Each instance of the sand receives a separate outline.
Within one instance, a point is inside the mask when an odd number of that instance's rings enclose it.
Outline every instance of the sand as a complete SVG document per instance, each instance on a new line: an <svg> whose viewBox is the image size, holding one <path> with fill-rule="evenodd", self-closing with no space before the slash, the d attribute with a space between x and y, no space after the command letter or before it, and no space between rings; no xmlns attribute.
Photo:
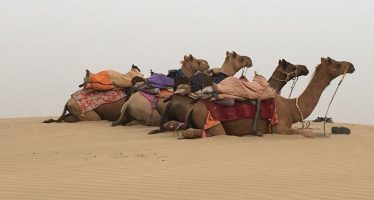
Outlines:
<svg viewBox="0 0 374 200"><path fill-rule="evenodd" d="M267 135L263 138L248 136L244 137L224 136L192 140L178 140L170 133L146 135L153 128L141 126L123 127L110 127L110 122L81 122L73 124L43 124L39 122L47 118L32 118L0 119L0 199L168 199L340 199L374 199L374 135L374 126L366 125L340 124L351 128L352 135L334 135L330 138L314 139L296 136ZM312 122L312 128L321 128L322 124Z"/></svg>

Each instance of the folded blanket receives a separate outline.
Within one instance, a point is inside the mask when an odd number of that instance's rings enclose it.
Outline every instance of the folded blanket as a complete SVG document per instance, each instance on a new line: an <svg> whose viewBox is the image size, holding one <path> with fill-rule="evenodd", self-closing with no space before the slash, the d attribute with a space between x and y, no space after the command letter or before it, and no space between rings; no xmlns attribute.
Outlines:
<svg viewBox="0 0 374 200"><path fill-rule="evenodd" d="M88 74L85 78L84 89L106 90L109 90L119 88L127 88L132 86L131 79L137 76L142 77L144 77L143 76L137 68L132 68L130 71L125 74L112 70L108 70L102 71L96 74L89 72L88 73Z"/></svg>
<svg viewBox="0 0 374 200"><path fill-rule="evenodd" d="M166 75L161 74L157 73L155 73L150 76L152 77L147 78L148 83L154 88L159 88L161 89L170 87L174 87L174 79L166 76Z"/></svg>
<svg viewBox="0 0 374 200"><path fill-rule="evenodd" d="M241 80L235 77L228 77L216 85L218 94L218 99L244 99L242 98L249 99L267 99L274 98L276 92L270 86L264 77L260 75L256 75L252 81Z"/></svg>

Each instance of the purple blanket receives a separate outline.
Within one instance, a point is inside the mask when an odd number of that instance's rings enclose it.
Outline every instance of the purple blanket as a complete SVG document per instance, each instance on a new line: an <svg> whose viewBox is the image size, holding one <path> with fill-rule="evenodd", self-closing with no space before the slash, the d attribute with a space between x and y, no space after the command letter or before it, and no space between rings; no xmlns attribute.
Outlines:
<svg viewBox="0 0 374 200"><path fill-rule="evenodd" d="M162 74L154 73L152 76L147 79L149 83L152 87L157 88L164 89L162 88L173 87L174 85L174 79L173 79Z"/></svg>

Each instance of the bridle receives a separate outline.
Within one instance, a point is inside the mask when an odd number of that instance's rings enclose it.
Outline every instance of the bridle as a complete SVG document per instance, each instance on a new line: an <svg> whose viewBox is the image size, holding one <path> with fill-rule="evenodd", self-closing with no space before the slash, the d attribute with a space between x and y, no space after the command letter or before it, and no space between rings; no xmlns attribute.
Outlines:
<svg viewBox="0 0 374 200"><path fill-rule="evenodd" d="M276 69L276 71L278 71L282 74L286 75L286 78L285 79L281 79L277 78L273 75L270 77L278 81L287 83L287 82L292 79L290 78L293 74L295 76L292 78L293 82L291 86L291 90L288 97L289 99L291 95L295 86L296 86L297 80L298 82L297 66L293 66L295 67L294 71L288 72L287 72L283 70L278 66Z"/></svg>

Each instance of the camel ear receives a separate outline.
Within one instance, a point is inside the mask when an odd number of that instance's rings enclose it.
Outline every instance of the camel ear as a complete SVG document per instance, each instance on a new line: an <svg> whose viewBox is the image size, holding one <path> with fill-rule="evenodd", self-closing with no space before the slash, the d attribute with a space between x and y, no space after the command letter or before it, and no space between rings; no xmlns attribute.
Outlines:
<svg viewBox="0 0 374 200"><path fill-rule="evenodd" d="M230 52L228 51L226 51L226 56L229 56Z"/></svg>
<svg viewBox="0 0 374 200"><path fill-rule="evenodd" d="M193 60L194 58L191 53L190 55L189 53L189 60Z"/></svg>
<svg viewBox="0 0 374 200"><path fill-rule="evenodd" d="M321 63L325 63L330 64L332 60L330 57L324 58L322 56L321 61Z"/></svg>
<svg viewBox="0 0 374 200"><path fill-rule="evenodd" d="M327 57L327 62L330 63L332 62L332 59L329 57Z"/></svg>
<svg viewBox="0 0 374 200"><path fill-rule="evenodd" d="M287 65L287 61L284 59L282 59L282 63L284 67L285 66Z"/></svg>
<svg viewBox="0 0 374 200"><path fill-rule="evenodd" d="M321 58L321 63L325 63L327 59L322 57Z"/></svg>
<svg viewBox="0 0 374 200"><path fill-rule="evenodd" d="M184 60L188 59L187 58L186 54L185 56L184 54Z"/></svg>
<svg viewBox="0 0 374 200"><path fill-rule="evenodd" d="M237 55L237 54L234 50L232 54L233 54L233 57L236 57Z"/></svg>
<svg viewBox="0 0 374 200"><path fill-rule="evenodd" d="M135 67L134 63L133 65L132 63L132 68Z"/></svg>

